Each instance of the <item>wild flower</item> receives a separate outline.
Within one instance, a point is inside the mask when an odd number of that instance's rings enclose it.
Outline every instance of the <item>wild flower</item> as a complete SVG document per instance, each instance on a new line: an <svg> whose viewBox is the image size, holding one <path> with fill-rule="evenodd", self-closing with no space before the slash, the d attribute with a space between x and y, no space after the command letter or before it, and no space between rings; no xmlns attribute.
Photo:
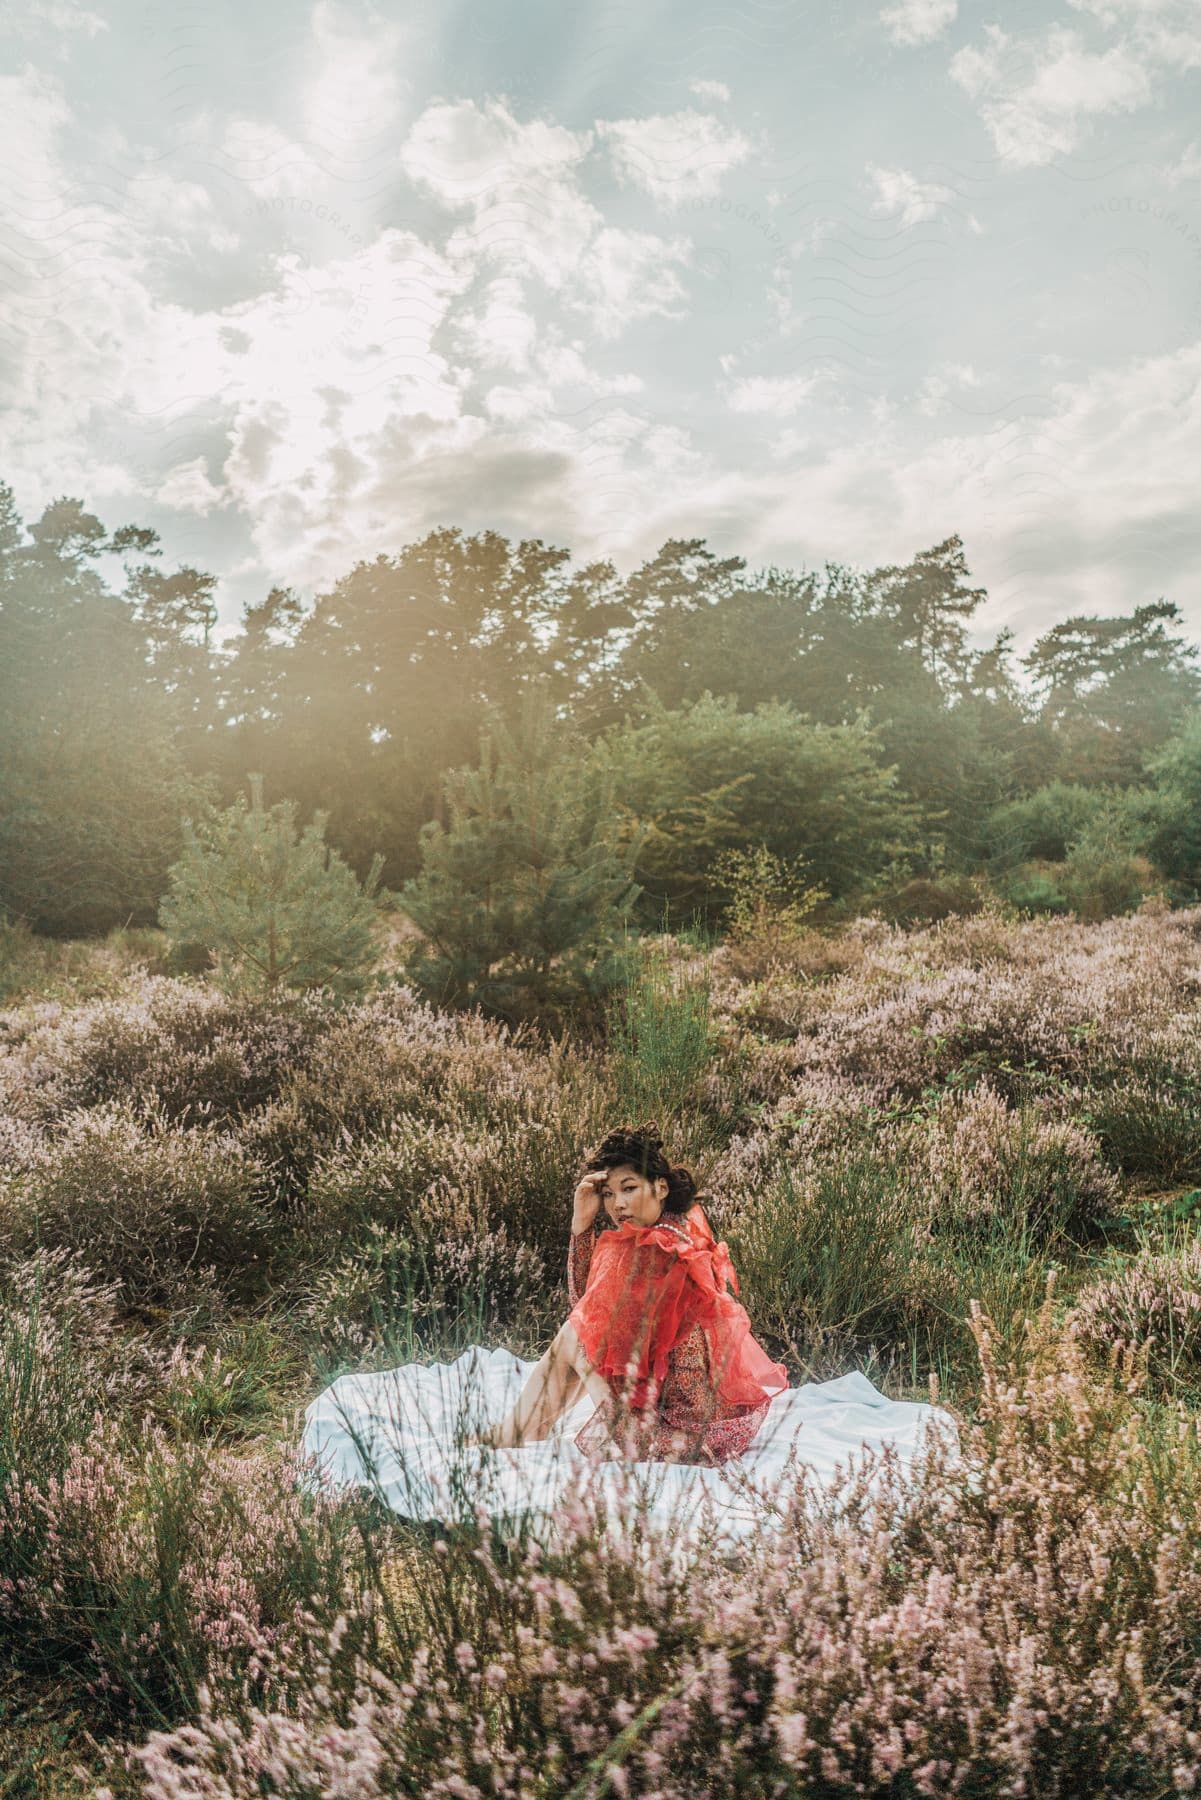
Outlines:
<svg viewBox="0 0 1201 1800"><path fill-rule="evenodd" d="M149 1800L167 1800L184 1776L217 1800L250 1800L269 1771L290 1788L378 1797L419 1784L435 1795L479 1790L525 1800L606 1780L615 1792L710 1796L783 1791L1048 1794L1073 1792L1085 1767L1091 1794L1189 1792L1201 1773L1201 1676L1191 1648L1201 1590L1201 1546L1181 1525L1201 1481L1201 1451L1191 1425L1173 1466L1150 1482L1133 1376L1117 1368L1097 1383L1072 1332L1059 1330L1047 1305L1016 1362L1002 1364L988 1320L975 1318L983 1395L960 1463L933 1447L917 1489L846 1479L834 1505L799 1489L785 1529L765 1530L735 1559L698 1545L681 1562L653 1532L619 1559L596 1510L550 1554L561 1573L544 1578L519 1539L501 1557L460 1545L457 1608L394 1663L319 1661L320 1677L285 1714L251 1707L223 1713L207 1696L196 1724L149 1737L137 1753ZM363 1724L356 1764L342 1719ZM470 1620L469 1635L438 1640Z"/></svg>
<svg viewBox="0 0 1201 1800"><path fill-rule="evenodd" d="M1087 1285L1076 1297L1073 1316L1082 1341L1102 1354L1120 1344L1146 1350L1152 1370L1158 1375L1195 1384L1201 1380L1201 1243L1192 1243L1180 1252L1144 1252L1130 1259L1122 1268Z"/></svg>

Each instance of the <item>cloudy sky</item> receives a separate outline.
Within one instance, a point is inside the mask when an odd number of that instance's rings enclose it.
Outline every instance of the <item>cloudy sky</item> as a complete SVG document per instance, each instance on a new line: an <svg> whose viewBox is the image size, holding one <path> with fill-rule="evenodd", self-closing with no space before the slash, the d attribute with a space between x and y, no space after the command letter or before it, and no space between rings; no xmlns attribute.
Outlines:
<svg viewBox="0 0 1201 1800"><path fill-rule="evenodd" d="M30 518L54 495L77 494L111 527L135 521L158 529L166 558L217 572L225 628L278 581L310 596L353 566L445 524L542 539L629 569L672 536L697 536L758 566L895 563L958 531L991 601L976 642L1011 624L1019 652L1058 617L1175 599L1201 639L1198 496L1201 467L1201 4L1196 0L735 0L433 0L376 8L361 0L98 4L8 0L0 37L0 471Z"/></svg>

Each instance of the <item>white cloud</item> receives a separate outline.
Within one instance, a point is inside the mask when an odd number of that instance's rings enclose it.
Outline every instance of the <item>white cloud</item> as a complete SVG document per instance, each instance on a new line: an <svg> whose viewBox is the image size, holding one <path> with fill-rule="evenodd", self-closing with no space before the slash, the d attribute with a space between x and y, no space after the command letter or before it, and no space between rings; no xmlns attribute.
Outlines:
<svg viewBox="0 0 1201 1800"><path fill-rule="evenodd" d="M529 371L531 355L537 340L537 322L527 302L523 283L515 276L498 276L488 281L474 309L458 311L454 320L454 331L457 348L474 364L484 369L503 368L519 373Z"/></svg>
<svg viewBox="0 0 1201 1800"><path fill-rule="evenodd" d="M260 201L288 198L294 200L322 194L328 185L328 178L317 157L269 120L234 116L224 122L219 139L221 163Z"/></svg>
<svg viewBox="0 0 1201 1800"><path fill-rule="evenodd" d="M892 41L897 44L912 45L928 43L939 37L955 19L957 14L957 0L899 0L898 4L883 8L879 16Z"/></svg>
<svg viewBox="0 0 1201 1800"><path fill-rule="evenodd" d="M1076 11L1093 17L1106 28L1117 31L1134 50L1151 60L1176 69L1189 69L1201 66L1201 11L1194 0L1068 0Z"/></svg>
<svg viewBox="0 0 1201 1800"><path fill-rule="evenodd" d="M1196 405L1201 363L1200 340L1168 355L1132 360L1120 369L1095 371L1083 380L1054 380L1039 397L1043 408L1010 415L1001 407L985 421L915 447L906 409L883 408L872 436L825 442L823 456L804 463L805 524L797 520L797 473L785 463L770 468L709 470L677 498L689 516L721 521L721 539L752 559L821 558L832 544L853 544L860 566L909 555L952 527L963 536L972 572L990 591L988 627L1012 621L1022 644L1068 611L1121 611L1162 593L1190 606L1197 551L1195 471L1201 462L1201 410Z"/></svg>
<svg viewBox="0 0 1201 1800"><path fill-rule="evenodd" d="M192 512L206 517L214 508L228 503L229 495L213 485L208 476L206 460L202 455L189 461L178 464L169 470L153 497L161 504L179 511Z"/></svg>
<svg viewBox="0 0 1201 1800"><path fill-rule="evenodd" d="M621 182L641 189L659 203L671 207L689 199L713 196L719 192L723 177L750 154L751 142L740 132L708 114L689 109L672 115L596 122L597 134L608 141L613 166Z"/></svg>
<svg viewBox="0 0 1201 1800"><path fill-rule="evenodd" d="M533 384L520 388L501 384L490 388L484 397L485 409L490 417L504 421L523 420L536 415L549 412L553 409L553 396L548 388Z"/></svg>
<svg viewBox="0 0 1201 1800"><path fill-rule="evenodd" d="M698 97L704 100L728 103L731 97L731 90L725 83L715 80L697 79L690 82L690 91Z"/></svg>
<svg viewBox="0 0 1201 1800"><path fill-rule="evenodd" d="M0 35L26 40L34 34L43 31L56 35L79 32L90 38L110 29L108 20L71 0L7 0L0 16Z"/></svg>
<svg viewBox="0 0 1201 1800"><path fill-rule="evenodd" d="M893 217L899 215L902 229L932 219L947 211L960 211L955 191L946 185L936 182L923 182L903 168L888 168L869 163L866 171L871 180L876 196L872 204L872 212ZM977 233L981 230L978 220L970 212L966 215L970 228Z"/></svg>
<svg viewBox="0 0 1201 1800"><path fill-rule="evenodd" d="M307 50L309 73L301 88L300 101L306 135L335 148L342 163L352 157L357 175L369 174L371 165L391 160L394 144L368 141L396 128L403 86L399 74L406 38L404 27L373 10L366 30L359 9L335 4L333 0L315 0L309 18L310 35Z"/></svg>
<svg viewBox="0 0 1201 1800"><path fill-rule="evenodd" d="M1038 39L1011 39L999 26L988 24L984 47L965 46L951 59L950 74L977 103L1000 156L1015 167L1038 167L1072 151L1083 141L1089 119L1113 113L1133 111L1147 102L1153 93L1150 73L1133 48L1119 43L1099 53L1087 50L1076 30L1055 24Z"/></svg>
<svg viewBox="0 0 1201 1800"><path fill-rule="evenodd" d="M918 388L917 410L926 416L932 417L947 410L946 399L956 388L977 388L982 385L981 377L971 365L945 363L926 374Z"/></svg>
<svg viewBox="0 0 1201 1800"><path fill-rule="evenodd" d="M597 233L578 264L578 282L567 298L575 309L586 314L602 337L614 338L633 320L654 314L678 318L684 315L685 290L676 271L687 262L691 250L685 239L665 241L651 234L606 227Z"/></svg>
<svg viewBox="0 0 1201 1800"><path fill-rule="evenodd" d="M641 377L631 371L608 377L588 367L582 354L583 343L563 344L554 342L550 335L544 334L539 342L536 359L539 370L554 386L582 387L593 393L606 396L641 392L645 385Z"/></svg>
<svg viewBox="0 0 1201 1800"><path fill-rule="evenodd" d="M411 178L453 210L472 214L449 237L445 253L457 267L493 265L509 274L532 276L573 310L586 315L603 338L616 336L627 323L648 315L678 316L685 293L679 271L689 262L689 241L612 227L579 187L577 170L593 144L592 132L575 133L541 121L519 123L504 102L494 100L481 107L470 101L432 106L416 121L401 151L401 161ZM485 317L477 327L476 344L507 342L520 333L510 366L524 367L529 355L529 333L514 324L509 335L489 329Z"/></svg>
<svg viewBox="0 0 1201 1800"><path fill-rule="evenodd" d="M1020 621L1189 590L1182 584L1197 547L1191 482L1199 457L1198 348L1066 381L1079 362L1053 354L1018 374L975 346L878 394L879 379L833 356L835 374L814 374L789 278L745 227L737 307L752 294L759 313L700 324L635 332L639 320L682 320L699 253L687 236L630 231L608 216L609 157L624 182L667 202L710 191L750 146L701 111L577 130L515 116L507 101L437 100L408 125L395 39L375 69L349 15L318 7L308 58L272 116L184 120L203 162L74 118L56 81L33 70L0 84L0 148L19 175L9 201L11 403L0 416L0 466L20 471L18 499L75 491L114 520L143 516L134 502L174 509L167 544L208 543L224 575L319 585L441 523L543 537L631 565L683 530L705 531L714 545L770 561L897 560L957 529L997 612ZM1003 135L1030 137L1035 164L1143 91L1184 17L1177 8L1091 3L1075 7L1082 33L1041 30L1026 44L992 28L958 72ZM909 225L955 212L958 190L894 166L869 165L869 203ZM219 206L231 174L243 178L246 215L271 202L271 229L242 224L242 259L210 256L231 246ZM782 132L763 209L802 222ZM368 225L383 196L410 225L419 208L394 186L396 145L427 222L420 230ZM338 204L357 228L301 222L299 200ZM845 230L823 200L809 242ZM1178 187L1197 172L1192 144L1165 178ZM868 209L851 172L841 191L860 223ZM682 424L688 380L707 389ZM695 378L724 349L715 388ZM86 183L103 166L119 193ZM700 83L692 91L716 103L722 83ZM738 460L733 446L750 436L757 454ZM377 137L389 161L374 181Z"/></svg>
<svg viewBox="0 0 1201 1800"><path fill-rule="evenodd" d="M87 235L73 269L69 252L76 212L57 203L70 188L60 139L72 119L57 83L33 72L0 88L10 156L49 204L36 207L25 267L61 262L29 322L41 354L21 360L15 402L0 419L0 464L23 470L19 495L75 490L97 505L138 496L201 520L217 508L233 509L265 574L304 585L332 580L365 550L390 546L450 517L492 526L500 515L535 533L562 516L564 532L609 549L648 488L683 475L702 460L685 432L631 410L644 385L635 371L592 367L589 344L618 337L632 320L682 314L690 241L615 228L578 188L577 169L592 139L548 124L521 125L503 105L431 107L403 145L410 172L457 219L441 247L396 227L354 244L344 226L288 224L284 249L258 247L251 293L205 311L165 297L160 247L214 244L223 229L205 189L154 166L130 176L124 212L76 208ZM212 130L198 128L259 203L328 190L294 139L252 119ZM528 286L537 279L568 319L588 327L580 338L531 303ZM477 372L501 370L469 412L466 401ZM105 149L129 150L111 129Z"/></svg>
<svg viewBox="0 0 1201 1800"><path fill-rule="evenodd" d="M1172 186L1178 186L1187 183L1201 183L1201 149L1196 142L1190 142L1177 162L1161 170L1162 177Z"/></svg>
<svg viewBox="0 0 1201 1800"><path fill-rule="evenodd" d="M497 197L507 197L529 183L535 195L549 184L567 178L589 151L593 134L539 122L519 123L503 101L491 100L480 106L470 99L452 103L437 103L427 107L413 125L400 150L399 162L411 179L428 190L448 207L478 210Z"/></svg>
<svg viewBox="0 0 1201 1800"><path fill-rule="evenodd" d="M757 376L743 379L734 383L729 391L728 402L731 410L740 413L786 416L797 411L816 384L817 376L783 376L777 377Z"/></svg>

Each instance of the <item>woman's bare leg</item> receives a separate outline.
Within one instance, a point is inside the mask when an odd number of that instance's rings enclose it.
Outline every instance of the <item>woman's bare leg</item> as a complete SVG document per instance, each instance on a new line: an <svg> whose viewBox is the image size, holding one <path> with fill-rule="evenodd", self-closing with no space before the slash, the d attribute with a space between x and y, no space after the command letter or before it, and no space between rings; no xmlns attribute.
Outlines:
<svg viewBox="0 0 1201 1800"><path fill-rule="evenodd" d="M583 1350L573 1326L568 1321L560 1329L549 1348L531 1373L515 1404L500 1424L479 1434L479 1441L499 1447L516 1447L529 1442L545 1439L554 1423L578 1397L581 1384L600 1406L611 1401L611 1391L606 1381L596 1372Z"/></svg>

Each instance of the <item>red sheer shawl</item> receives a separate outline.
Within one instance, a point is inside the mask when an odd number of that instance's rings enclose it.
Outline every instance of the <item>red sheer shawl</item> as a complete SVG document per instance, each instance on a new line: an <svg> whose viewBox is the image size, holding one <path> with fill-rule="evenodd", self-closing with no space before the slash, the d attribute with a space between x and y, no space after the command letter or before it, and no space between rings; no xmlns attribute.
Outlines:
<svg viewBox="0 0 1201 1800"><path fill-rule="evenodd" d="M688 1242L668 1225L641 1226L632 1221L599 1234L592 1253L585 1292L568 1316L587 1356L599 1373L637 1409L653 1406L665 1373L670 1352L695 1323L700 1325L707 1339L713 1382L723 1402L752 1407L788 1388L786 1368L772 1361L752 1334L749 1317L740 1302L727 1291L727 1281L738 1293L738 1282L725 1241L717 1242L699 1201L680 1222L688 1229Z"/></svg>

